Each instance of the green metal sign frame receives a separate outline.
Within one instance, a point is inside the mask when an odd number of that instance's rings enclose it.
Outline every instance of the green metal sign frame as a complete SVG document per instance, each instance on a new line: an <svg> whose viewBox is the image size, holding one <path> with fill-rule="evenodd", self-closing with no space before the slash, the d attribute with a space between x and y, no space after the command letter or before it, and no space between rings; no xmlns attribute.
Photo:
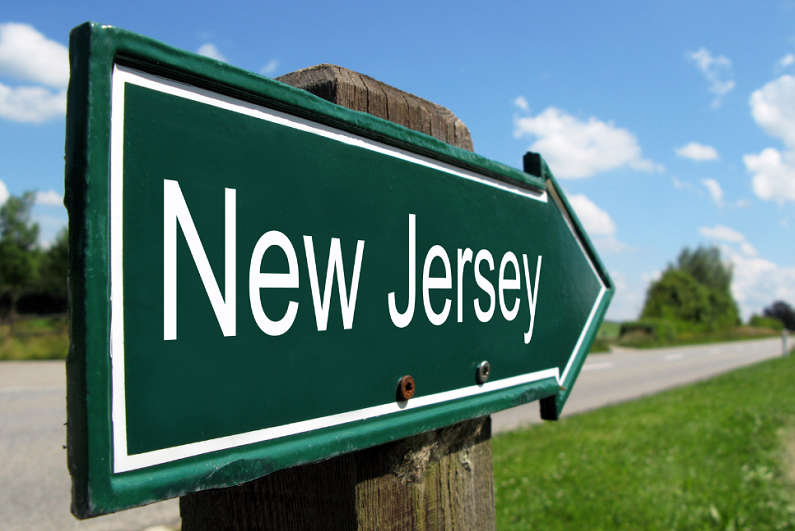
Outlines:
<svg viewBox="0 0 795 531"><path fill-rule="evenodd" d="M72 30L70 45L71 75L67 110L66 202L70 217L70 291L71 345L67 361L68 461L73 480L73 514L83 519L207 489L232 486L287 468L391 441L540 399L544 418L557 419L569 395L614 292L614 285L548 167L538 155L527 154L524 173L367 114L350 111L278 82L116 28L87 23ZM409 399L399 394L398 381L411 374L417 390Z"/></svg>

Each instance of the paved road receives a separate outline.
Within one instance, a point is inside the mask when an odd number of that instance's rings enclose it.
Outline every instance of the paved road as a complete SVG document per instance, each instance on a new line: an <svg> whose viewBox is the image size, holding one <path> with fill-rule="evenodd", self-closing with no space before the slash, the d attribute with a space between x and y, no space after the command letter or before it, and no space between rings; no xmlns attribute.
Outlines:
<svg viewBox="0 0 795 531"><path fill-rule="evenodd" d="M69 512L71 482L66 465L66 453L63 447L66 441L65 380L65 367L63 361L43 362L0 362L0 529L11 531L139 531L155 525L176 525L179 521L178 501L173 500L84 521L77 521Z"/></svg>
<svg viewBox="0 0 795 531"><path fill-rule="evenodd" d="M178 503L173 500L80 522L69 514L70 480L66 467L65 442L65 372L63 362L0 362L0 528L9 531L83 530L100 531L138 531L157 525L177 525L179 521ZM629 399L704 378L781 354L781 339L762 340L695 347L623 352L592 356L585 365L564 412L566 415ZM499 432L530 422L539 422L538 404L534 403L494 415L494 431Z"/></svg>

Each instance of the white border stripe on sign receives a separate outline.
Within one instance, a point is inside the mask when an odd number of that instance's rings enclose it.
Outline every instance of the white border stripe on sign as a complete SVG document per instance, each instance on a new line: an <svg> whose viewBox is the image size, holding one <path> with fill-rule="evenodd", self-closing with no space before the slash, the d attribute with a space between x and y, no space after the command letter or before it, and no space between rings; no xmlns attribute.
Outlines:
<svg viewBox="0 0 795 531"><path fill-rule="evenodd" d="M115 470L119 472L118 466L124 463L127 453L125 387L124 354L124 345L123 256L123 196L123 143L124 121L124 94L125 80L123 75L117 75L115 68L112 82L111 111L111 156L110 167L111 173L110 192L111 214L110 230L111 274L111 317L110 350L112 369L112 412L114 456Z"/></svg>
<svg viewBox="0 0 795 531"><path fill-rule="evenodd" d="M605 292L605 286L588 257L589 264L603 286L589 316L587 325L580 337L562 377L556 368L417 398L405 403L390 403L330 416L133 455L127 453L124 352L123 233L123 142L125 107L124 90L128 83L293 128L427 167L546 203L549 194L546 190L539 192L519 187L441 162L303 119L185 84L115 65L113 70L111 125L110 232L111 268L111 336L110 341L112 372L112 406L114 473L136 470L185 458L375 417L522 385L550 378L563 382ZM568 227L579 241L567 216Z"/></svg>
<svg viewBox="0 0 795 531"><path fill-rule="evenodd" d="M314 122L192 86L117 65L114 69L114 80L117 75L125 82L208 105L311 133L351 145L403 160L497 188L543 202L547 201L547 191L537 191L517 186L448 164L342 131Z"/></svg>
<svg viewBox="0 0 795 531"><path fill-rule="evenodd" d="M589 329L607 289L603 281L598 273L594 264L585 249L581 240L577 235L574 225L563 203L551 183L549 181L547 185L549 192L565 220L569 229L577 242L582 252L585 256L593 273L598 280L601 286L600 291L589 315L589 316L560 379L561 382L565 381L583 341Z"/></svg>

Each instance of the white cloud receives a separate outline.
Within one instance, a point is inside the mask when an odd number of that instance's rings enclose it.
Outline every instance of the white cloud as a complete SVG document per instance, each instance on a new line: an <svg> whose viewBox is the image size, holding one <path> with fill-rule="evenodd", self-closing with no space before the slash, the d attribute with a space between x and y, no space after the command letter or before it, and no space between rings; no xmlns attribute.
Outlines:
<svg viewBox="0 0 795 531"><path fill-rule="evenodd" d="M719 158L717 151L713 147L701 144L697 142L690 142L690 143L680 148L675 151L678 156L696 161L701 161L718 160Z"/></svg>
<svg viewBox="0 0 795 531"><path fill-rule="evenodd" d="M795 154L791 151L780 152L773 148L767 148L759 154L748 154L743 156L743 160L748 171L753 173L752 183L754 192L761 200L774 200L781 204L788 200L795 201Z"/></svg>
<svg viewBox="0 0 795 531"><path fill-rule="evenodd" d="M649 273L645 273L641 274L641 279L647 284L655 282L661 278L663 272L660 270L656 270Z"/></svg>
<svg viewBox="0 0 795 531"><path fill-rule="evenodd" d="M716 180L712 179L703 179L702 183L707 189L713 201L717 206L722 207L724 206L723 199L723 192L719 184Z"/></svg>
<svg viewBox="0 0 795 531"><path fill-rule="evenodd" d="M726 242L737 243L745 242L746 240L745 236L737 231L728 227L721 225L717 225L714 227L703 227L699 229L699 233L703 236L707 238Z"/></svg>
<svg viewBox="0 0 795 531"><path fill-rule="evenodd" d="M63 196L54 190L50 190L46 192L37 191L36 195L36 199L35 200L36 204L50 206L63 206Z"/></svg>
<svg viewBox="0 0 795 531"><path fill-rule="evenodd" d="M716 96L712 103L713 108L720 106L723 97L735 87L731 65L731 61L727 57L723 56L713 57L711 53L703 47L695 52L687 52L686 57L693 62L706 78L710 85L708 91Z"/></svg>
<svg viewBox="0 0 795 531"><path fill-rule="evenodd" d="M762 309L776 300L795 301L795 267L783 268L768 260L758 257L756 253L750 254L724 247L723 252L730 260L733 265L733 271L732 292L739 305L744 319L749 318L752 313L761 313Z"/></svg>
<svg viewBox="0 0 795 531"><path fill-rule="evenodd" d="M567 197L570 203L587 234L598 251L607 254L616 254L628 249L628 246L615 238L616 226L609 214L600 208L588 198L585 195L580 194Z"/></svg>
<svg viewBox="0 0 795 531"><path fill-rule="evenodd" d="M641 157L641 150L634 135L628 131L617 127L611 122L606 123L592 117L586 122L580 120L555 107L550 107L536 116L516 117L514 136L518 138L529 135L538 138L528 149L542 155L549 165L554 175L561 178L580 178L589 177L597 173L627 166L641 171L662 171L663 167Z"/></svg>
<svg viewBox="0 0 795 531"><path fill-rule="evenodd" d="M520 95L514 100L514 104L523 111L527 112L529 109L529 105L527 101L524 97Z"/></svg>
<svg viewBox="0 0 795 531"><path fill-rule="evenodd" d="M68 84L69 74L68 50L64 45L48 39L31 26L17 23L0 23L0 74L25 82L35 82L38 86L12 86L0 83L0 117L19 122L38 123L64 115L66 107L66 93L65 88Z"/></svg>
<svg viewBox="0 0 795 531"><path fill-rule="evenodd" d="M676 176L672 176L672 185L677 189L687 191L701 197L705 196L705 190L716 205L722 208L727 205L724 199L724 193L718 181L711 179L702 179L701 182L704 188L695 186L689 182L679 180ZM752 203L747 199L740 199L733 203L728 204L728 208L746 208Z"/></svg>
<svg viewBox="0 0 795 531"><path fill-rule="evenodd" d="M10 23L0 24L0 73L22 81L32 82L46 85L58 89L64 88L68 85L69 71L68 49L64 45L48 39L31 26L26 24Z"/></svg>
<svg viewBox="0 0 795 531"><path fill-rule="evenodd" d="M758 313L775 300L786 300L795 301L795 267L783 268L768 260L759 257L756 249L749 243L744 235L733 229L720 225L713 227L703 227L699 229L700 234L706 238L723 242L720 247L723 255L733 266L732 292L739 305L744 319L748 318L753 313Z"/></svg>
<svg viewBox="0 0 795 531"><path fill-rule="evenodd" d="M583 194L569 196L568 200L584 228L589 235L610 236L615 234L616 228L614 223L608 213L601 209Z"/></svg>
<svg viewBox="0 0 795 531"><path fill-rule="evenodd" d="M783 57L776 63L777 68L783 69L795 63L795 57L792 53L788 53Z"/></svg>
<svg viewBox="0 0 795 531"><path fill-rule="evenodd" d="M758 255L758 251L748 242L743 242L740 247L742 254L748 257L755 257Z"/></svg>
<svg viewBox="0 0 795 531"><path fill-rule="evenodd" d="M747 170L753 174L752 180L754 193L763 200L774 200L781 204L787 201L795 201L795 147L795 76L784 75L753 92L749 102L753 118L766 133L781 140L788 149L782 152L774 148L768 148L757 154L746 154L743 158Z"/></svg>
<svg viewBox="0 0 795 531"><path fill-rule="evenodd" d="M5 184L1 179L0 181L0 206L2 206L6 202L10 195L7 188Z"/></svg>
<svg viewBox="0 0 795 531"><path fill-rule="evenodd" d="M770 135L779 138L790 148L795 148L795 77L788 75L784 75L753 92L749 102L752 110L752 116L760 127Z"/></svg>
<svg viewBox="0 0 795 531"><path fill-rule="evenodd" d="M260 73L264 75L270 75L274 73L280 64L278 60L272 59L265 65L260 69Z"/></svg>
<svg viewBox="0 0 795 531"><path fill-rule="evenodd" d="M699 233L703 236L709 239L732 243L739 245L739 250L745 257L754 257L759 254L754 247L748 242L743 234L733 229L722 225L717 225L714 227L703 227L699 229Z"/></svg>
<svg viewBox="0 0 795 531"><path fill-rule="evenodd" d="M197 53L204 56L221 61L227 61L224 55L220 53L219 49L215 45L211 43L204 43L197 51Z"/></svg>
<svg viewBox="0 0 795 531"><path fill-rule="evenodd" d="M66 105L66 91L54 93L43 87L10 87L0 83L0 117L14 121L32 123L41 123L55 117L61 116L65 113Z"/></svg>

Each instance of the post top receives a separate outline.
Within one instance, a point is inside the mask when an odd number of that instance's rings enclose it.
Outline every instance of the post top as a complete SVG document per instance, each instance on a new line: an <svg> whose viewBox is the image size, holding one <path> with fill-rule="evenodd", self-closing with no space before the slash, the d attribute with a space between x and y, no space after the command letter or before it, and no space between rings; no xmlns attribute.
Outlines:
<svg viewBox="0 0 795 531"><path fill-rule="evenodd" d="M296 71L277 78L281 82L307 91L326 100L349 109L364 112L434 137L442 141L469 151L474 151L471 136L465 124L447 108L391 86L365 75L340 66L329 64L321 64Z"/></svg>

